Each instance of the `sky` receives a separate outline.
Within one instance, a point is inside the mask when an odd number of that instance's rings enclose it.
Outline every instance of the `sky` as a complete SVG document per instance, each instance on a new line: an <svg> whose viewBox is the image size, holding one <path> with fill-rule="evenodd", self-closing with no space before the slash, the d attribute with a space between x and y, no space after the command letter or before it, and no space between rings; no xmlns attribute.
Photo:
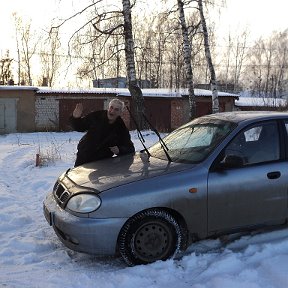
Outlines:
<svg viewBox="0 0 288 288"><path fill-rule="evenodd" d="M287 0L226 0L226 6L216 6L207 19L215 22L217 31L219 47L222 47L224 39L227 39L229 32L233 36L239 34L247 28L250 34L250 44L255 39L262 37L268 37L274 31L283 31L288 28L288 23L287 12L288 4ZM11 0L5 1L5 5L1 5L0 14L0 58L4 57L8 49L10 52L10 57L16 59L15 22L13 16L15 12L27 22L31 20L32 30L41 31L42 34L48 36L48 32L51 25L51 19L58 17L64 19L78 12L90 2L90 0L47 0L43 1L35 0ZM64 71L59 71L65 80L57 84L68 86L74 85L73 83L80 85L74 75L67 74L67 64L62 67ZM150 1L148 6L144 6L144 0L138 0L138 7L154 10L160 5L158 1ZM61 34L68 39L74 31L72 22L65 26L66 30L62 30ZM34 65L34 75L40 74L35 72L37 65ZM221 16L216 12L221 9ZM167 0L173 3L177 0ZM138 10L140 16L143 10ZM72 80L72 85L69 81L69 76ZM155 9L151 8L152 5L156 5ZM116 1L110 0L106 0L113 3ZM214 0L219 3L222 0ZM89 81L90 87L93 81ZM77 22L78 26L80 21Z"/></svg>
<svg viewBox="0 0 288 288"><path fill-rule="evenodd" d="M251 33L252 38L256 38L269 35L273 30L282 31L288 27L288 23L287 12L288 4L287 0L226 0L227 7L216 6L215 10L221 9L221 17L215 12L214 18L217 24L216 26L221 37L227 35L229 31L236 32L248 26ZM85 6L86 3L89 3L89 0L76 1L77 0L47 0L43 1L35 0L12 0L5 1L5 5L1 5L0 14L0 34L1 38L0 45L0 53L13 46L14 40L15 28L12 13L15 12L26 20L31 19L33 24L38 29L43 28L50 23L50 19L58 16L63 18L69 16L74 12ZM154 0L149 3L150 10ZM142 6L140 0L138 5Z"/></svg>
<svg viewBox="0 0 288 288"><path fill-rule="evenodd" d="M274 31L283 31L288 28L288 20L287 16L288 2L284 0L226 0L227 4L227 8L222 9L220 18L218 18L218 23L219 34L225 36L230 30L235 32L243 30L247 27L250 30L252 39L257 39L260 37L267 37Z"/></svg>
<svg viewBox="0 0 288 288"><path fill-rule="evenodd" d="M0 136L0 288L20 288L24 287L35 288L84 288L88 287L103 288L179 288L287 288L288 278L288 228L281 228L269 231L240 235L232 235L225 245L217 239L201 241L190 246L182 258L175 260L160 261L147 265L128 267L118 258L103 258L75 252L67 248L62 244L44 218L42 204L46 194L51 190L58 176L74 164L77 143L83 134L78 132L54 133L14 133ZM144 131L145 142L148 147L157 140L156 135L150 131ZM34 166L37 152L46 160L45 165L38 167ZM131 136L137 151L142 148L135 131L131 131Z"/></svg>
<svg viewBox="0 0 288 288"><path fill-rule="evenodd" d="M36 31L43 30L44 34L48 31L48 27L51 27L51 19L59 17L59 18L64 17L62 18L68 17L78 9L79 5L79 1L73 0L47 0L43 1L33 0L11 0L9 1L5 1L5 5L1 5L0 14L0 35L1 39L0 44L0 56L4 54L7 49L15 49L15 23L13 13L16 13L19 17L23 18L24 22L29 22L31 19L31 25ZM81 0L80 3L84 5L90 1L88 0Z"/></svg>

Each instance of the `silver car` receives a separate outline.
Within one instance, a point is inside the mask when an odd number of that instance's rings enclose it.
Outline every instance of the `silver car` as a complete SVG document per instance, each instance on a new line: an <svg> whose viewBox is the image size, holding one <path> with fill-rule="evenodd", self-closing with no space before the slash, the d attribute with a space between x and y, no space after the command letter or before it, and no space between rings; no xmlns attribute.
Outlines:
<svg viewBox="0 0 288 288"><path fill-rule="evenodd" d="M44 213L47 220L63 243L69 248L77 251L101 255L121 255L128 265L144 264L173 257L188 247L193 241L266 226L286 224L288 217L288 113L276 112L231 112L214 114L198 118L180 127L152 146L135 154L103 160L70 169L61 175L44 201Z"/></svg>

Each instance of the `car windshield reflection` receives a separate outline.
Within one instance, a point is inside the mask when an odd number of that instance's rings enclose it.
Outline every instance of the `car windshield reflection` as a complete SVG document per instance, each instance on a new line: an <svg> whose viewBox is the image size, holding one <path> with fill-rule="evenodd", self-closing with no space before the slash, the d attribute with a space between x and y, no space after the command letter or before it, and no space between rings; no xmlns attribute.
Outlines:
<svg viewBox="0 0 288 288"><path fill-rule="evenodd" d="M204 160L223 140L236 126L235 123L226 121L202 118L203 119L197 119L177 129L163 139L168 149L167 151L170 157L172 162L187 163L198 163ZM160 159L167 160L167 156L161 143L158 142L149 148L149 152L152 156Z"/></svg>

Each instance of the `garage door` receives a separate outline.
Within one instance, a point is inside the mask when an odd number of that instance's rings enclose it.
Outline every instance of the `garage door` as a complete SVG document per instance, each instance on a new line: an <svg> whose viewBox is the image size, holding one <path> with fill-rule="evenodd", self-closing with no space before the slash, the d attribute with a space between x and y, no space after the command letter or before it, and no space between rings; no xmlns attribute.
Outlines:
<svg viewBox="0 0 288 288"><path fill-rule="evenodd" d="M16 103L17 99L0 99L0 132L1 134L17 132Z"/></svg>
<svg viewBox="0 0 288 288"><path fill-rule="evenodd" d="M5 112L5 107L4 105L0 103L0 134L3 134L4 133L5 123L5 117L4 110Z"/></svg>

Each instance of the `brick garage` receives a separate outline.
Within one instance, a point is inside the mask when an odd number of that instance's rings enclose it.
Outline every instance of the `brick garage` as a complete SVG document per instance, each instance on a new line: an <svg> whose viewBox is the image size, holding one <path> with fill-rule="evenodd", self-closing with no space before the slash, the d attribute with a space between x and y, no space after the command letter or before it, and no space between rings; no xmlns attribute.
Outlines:
<svg viewBox="0 0 288 288"><path fill-rule="evenodd" d="M83 103L84 109L84 113L88 113L94 110L98 110L105 109L108 104L106 103L109 98L113 96L115 97L115 94L107 93L96 93L90 90L71 90L63 89L59 90L55 89L40 88L36 93L36 99L35 103L36 109L36 117L35 115L36 129L38 131L68 131L72 129L69 125L68 120L74 109L76 104L80 102ZM94 95L97 94L97 97Z"/></svg>
<svg viewBox="0 0 288 288"><path fill-rule="evenodd" d="M143 97L144 95L147 116L150 122L161 132L168 132L173 130L183 124L189 121L189 111L188 90L186 89L177 90L173 91L169 89L142 89ZM196 103L196 117L206 115L212 113L212 92L209 90L199 89L195 89ZM220 112L229 111L233 111L235 100L239 98L238 95L225 92L218 92L219 102L219 108ZM127 98L127 101L131 101L131 97L126 88L126 92L119 92L118 95Z"/></svg>
<svg viewBox="0 0 288 288"><path fill-rule="evenodd" d="M125 102L131 108L131 97L128 89L100 88L96 88L89 90L57 90L40 88L36 93L36 126L38 131L54 130L57 131L70 131L68 120L77 102L82 102L86 113L95 110L106 109L108 104L111 99L117 97ZM144 98L147 117L154 127L161 132L168 132L173 130L189 120L189 107L188 96L185 90L181 91L173 91L166 89L143 89L142 91ZM212 113L211 95L211 91L207 90L195 89L196 99L196 116L200 116ZM234 103L238 95L219 92L219 99L220 111L232 111L234 108ZM126 109L123 118L125 123L130 130L136 129L136 127Z"/></svg>
<svg viewBox="0 0 288 288"><path fill-rule="evenodd" d="M109 102L112 98L117 97L125 101L126 105L131 106L131 97L128 89L102 88L96 88L87 90L75 89L77 90L43 88L24 86L0 86L0 133L26 132L43 131L70 131L68 120L77 102L82 102L87 113L93 110L106 109ZM188 96L186 90L178 91L174 91L167 89L144 89L142 90L145 101L146 114L150 122L161 132L167 132L175 129L189 120L189 109ZM195 89L197 109L197 116L208 114L212 112L211 99L211 91ZM234 103L238 96L231 94L219 92L220 111L232 111L234 108ZM135 129L134 125L127 110L126 109L123 117L126 125L130 130Z"/></svg>

